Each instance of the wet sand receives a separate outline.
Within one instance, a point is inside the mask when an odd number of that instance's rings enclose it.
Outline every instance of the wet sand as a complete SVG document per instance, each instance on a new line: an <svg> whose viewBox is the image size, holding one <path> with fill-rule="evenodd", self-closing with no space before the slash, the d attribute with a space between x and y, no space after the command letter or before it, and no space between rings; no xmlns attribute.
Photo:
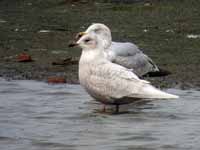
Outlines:
<svg viewBox="0 0 200 150"><path fill-rule="evenodd" d="M200 14L200 2L193 0L189 1L185 0L181 1L177 0L171 1L152 1L152 3L147 3L143 1L134 3L118 3L118 1L112 1L112 3L94 2L80 1L76 2L72 2L61 0L56 1L52 0L43 1L41 0L30 0L27 2L21 0L17 1L5 0L0 0L0 76L11 79L25 79L46 80L50 76L64 76L68 83L78 83L78 65L67 63L63 65L52 65L53 62L58 62L71 57L77 59L80 55L81 51L77 48L74 49L68 48L68 43L77 32L85 30L87 26L94 22L100 22L105 24L112 28L113 40L118 41L130 41L136 44L155 61L157 65L172 72L172 75L162 78L146 78L156 86L162 87L189 88L197 88L200 84L200 58L200 38L193 36L186 37L189 35L199 35L200 27L200 22L199 18ZM17 62L17 54L26 53L30 55L34 61L30 62L22 63Z"/></svg>

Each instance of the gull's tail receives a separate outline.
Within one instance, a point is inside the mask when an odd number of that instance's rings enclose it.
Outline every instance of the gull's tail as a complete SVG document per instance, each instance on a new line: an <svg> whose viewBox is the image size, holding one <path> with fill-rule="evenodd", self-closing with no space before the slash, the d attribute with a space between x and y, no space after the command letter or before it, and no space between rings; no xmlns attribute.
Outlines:
<svg viewBox="0 0 200 150"><path fill-rule="evenodd" d="M145 74L141 76L143 77L158 77L167 76L171 74L171 72L167 70L161 68L156 65L151 58L150 58L146 55L145 54L147 61L148 59L149 64L153 65L152 66L152 67L151 71L150 71Z"/></svg>
<svg viewBox="0 0 200 150"><path fill-rule="evenodd" d="M152 71L147 73L142 76L143 77L158 77L167 76L171 74L171 72L170 71L159 68L159 70L157 71Z"/></svg>
<svg viewBox="0 0 200 150"><path fill-rule="evenodd" d="M138 98L142 98L153 99L175 99L179 98L179 96L167 93L155 88L156 87L154 87L150 85L148 85L144 86L141 90L139 96L138 94Z"/></svg>

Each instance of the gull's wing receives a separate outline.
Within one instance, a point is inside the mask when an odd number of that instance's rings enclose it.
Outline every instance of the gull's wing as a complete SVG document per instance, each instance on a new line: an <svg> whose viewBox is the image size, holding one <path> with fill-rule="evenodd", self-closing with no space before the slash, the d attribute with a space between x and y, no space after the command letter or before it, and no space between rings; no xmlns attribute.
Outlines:
<svg viewBox="0 0 200 150"><path fill-rule="evenodd" d="M116 64L110 63L112 62L107 62L97 66L96 65L92 65L88 66L90 68L90 72L86 79L85 77L86 82L82 83L88 92L95 97L98 97L94 95L97 93L100 93L99 97L111 97L116 99L129 96L129 95L138 94L140 89L145 85L150 83L149 82L144 80L140 80L136 75L127 69L123 67Z"/></svg>
<svg viewBox="0 0 200 150"><path fill-rule="evenodd" d="M115 54L119 56L132 56L140 52L141 52L138 47L134 44L129 42L112 42L110 49L112 52L113 50Z"/></svg>
<svg viewBox="0 0 200 150"><path fill-rule="evenodd" d="M123 101L123 98L153 98L155 99L160 98L164 99L173 98L178 98L177 96L163 92L149 84L149 82L144 80L140 80L135 74L123 67L113 63L107 61L104 63L99 64L101 65L92 64L89 66L87 66L89 71L85 76L84 80L82 84L91 95L96 98L102 100L100 101L107 100L113 100L118 99ZM83 70L83 73L88 72L85 70Z"/></svg>
<svg viewBox="0 0 200 150"><path fill-rule="evenodd" d="M108 51L108 59L109 57L111 61L117 64L119 64L127 68L132 69L133 69L133 72L140 76L144 75L149 72L154 72L159 71L159 70L155 63L146 55L141 51L140 51L138 47L132 43L128 43L112 42L112 44Z"/></svg>
<svg viewBox="0 0 200 150"><path fill-rule="evenodd" d="M159 71L159 70L156 65L152 62L150 58L142 53L138 53L133 56L115 56L115 58L111 61L115 63L123 66L130 69L133 69L133 72L137 74L138 76L142 76L149 72Z"/></svg>

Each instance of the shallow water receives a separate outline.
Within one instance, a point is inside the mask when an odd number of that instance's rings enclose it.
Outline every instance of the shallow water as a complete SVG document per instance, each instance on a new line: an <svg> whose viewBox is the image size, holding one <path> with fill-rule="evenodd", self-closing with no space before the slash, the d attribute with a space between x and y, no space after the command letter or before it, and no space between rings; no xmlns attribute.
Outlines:
<svg viewBox="0 0 200 150"><path fill-rule="evenodd" d="M135 106L128 107L130 112L118 115L104 114L95 112L96 108L101 108L97 104L93 103L90 98L79 85L50 85L46 83L34 81L6 81L0 78L0 149L3 150L87 150L127 150L192 150L196 150L200 149L200 92L193 90L184 90L170 89L166 91L182 96L177 100L160 100Z"/></svg>

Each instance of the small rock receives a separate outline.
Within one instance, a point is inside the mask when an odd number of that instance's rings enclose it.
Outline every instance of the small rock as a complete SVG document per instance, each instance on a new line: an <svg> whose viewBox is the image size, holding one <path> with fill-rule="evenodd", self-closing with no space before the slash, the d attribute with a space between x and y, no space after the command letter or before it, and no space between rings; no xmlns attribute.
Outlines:
<svg viewBox="0 0 200 150"><path fill-rule="evenodd" d="M190 34L189 35L188 33L187 38L192 39L200 38L200 35Z"/></svg>
<svg viewBox="0 0 200 150"><path fill-rule="evenodd" d="M63 77L48 77L47 81L48 83L57 84L61 84L66 83L66 79Z"/></svg>
<svg viewBox="0 0 200 150"><path fill-rule="evenodd" d="M23 29L20 31L26 32L27 30L28 29Z"/></svg>
<svg viewBox="0 0 200 150"><path fill-rule="evenodd" d="M173 33L175 32L171 29L167 29L166 32L168 33L171 32L169 33Z"/></svg>
<svg viewBox="0 0 200 150"><path fill-rule="evenodd" d="M48 33L52 31L48 30L40 30L37 32L42 33Z"/></svg>
<svg viewBox="0 0 200 150"><path fill-rule="evenodd" d="M149 6L152 6L152 3L148 2L147 2L143 5L147 7Z"/></svg>
<svg viewBox="0 0 200 150"><path fill-rule="evenodd" d="M0 23L6 23L7 21L0 19Z"/></svg>
<svg viewBox="0 0 200 150"><path fill-rule="evenodd" d="M20 30L17 28L13 31L18 32Z"/></svg>
<svg viewBox="0 0 200 150"><path fill-rule="evenodd" d="M20 62L31 62L32 60L31 56L25 53L22 53L17 56L17 61Z"/></svg>
<svg viewBox="0 0 200 150"><path fill-rule="evenodd" d="M50 52L53 54L64 54L69 53L67 51L63 51L55 50Z"/></svg>
<svg viewBox="0 0 200 150"><path fill-rule="evenodd" d="M144 29L143 32L148 32L148 30L146 29Z"/></svg>

